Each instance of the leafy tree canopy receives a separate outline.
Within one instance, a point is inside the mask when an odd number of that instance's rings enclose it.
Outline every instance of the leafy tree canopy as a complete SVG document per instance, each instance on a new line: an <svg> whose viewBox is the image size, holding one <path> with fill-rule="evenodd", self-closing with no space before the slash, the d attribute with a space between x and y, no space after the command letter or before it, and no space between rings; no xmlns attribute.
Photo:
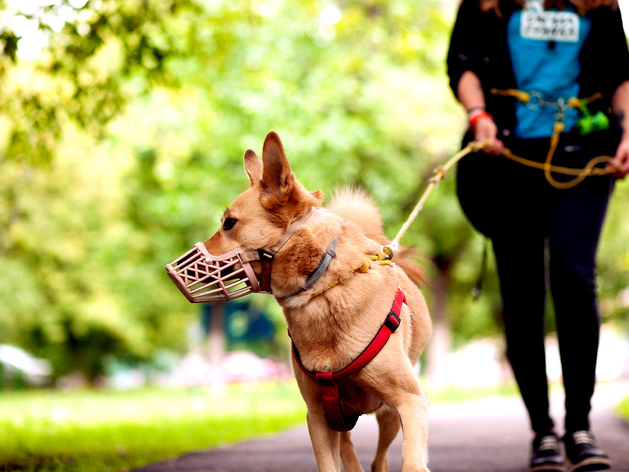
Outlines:
<svg viewBox="0 0 629 472"><path fill-rule="evenodd" d="M432 169L456 151L465 120L446 85L444 59L456 2L397 0L356 1L258 0L205 1L183 0L3 0L0 27L0 267L0 342L17 343L54 360L57 376L78 369L93 377L103 372L106 355L133 360L149 360L160 346L181 350L186 346L186 326L199 315L197 307L189 305L164 274L163 265L215 231L222 210L248 185L242 165L243 152L249 147L259 152L267 131L279 132L296 175L310 191L321 187L328 197L340 185L363 185L380 204L389 237L393 237L417 200ZM402 243L415 244L433 281L444 280L448 289L445 308L457 343L477 336L499 332L493 315L499 310L495 287L475 306L468 295L480 267L481 242L463 218L455 198L452 174L433 195ZM610 318L626 319L627 305L616 294L629 284L626 243L629 228L619 209L629 201L626 186L620 185L601 259L603 296ZM252 297L253 301L272 312L279 328L282 317L269 297ZM276 350L286 343L283 329L278 329Z"/></svg>

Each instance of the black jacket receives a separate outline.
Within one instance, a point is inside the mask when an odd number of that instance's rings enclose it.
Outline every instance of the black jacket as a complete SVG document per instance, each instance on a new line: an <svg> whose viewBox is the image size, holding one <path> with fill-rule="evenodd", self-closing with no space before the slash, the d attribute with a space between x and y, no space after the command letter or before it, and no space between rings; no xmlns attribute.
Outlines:
<svg viewBox="0 0 629 472"><path fill-rule="evenodd" d="M500 6L503 17L499 17L492 11L483 14L479 7L479 0L463 0L453 29L447 62L450 85L456 96L457 87L462 74L469 69L480 78L485 95L487 111L492 114L499 129L499 136L510 136L515 124L515 98L494 95L489 92L490 88L506 89L515 88L516 84L507 43L507 25L510 17L517 7L513 2L502 1ZM609 112L611 98L616 88L624 81L629 79L629 54L619 9L615 11L602 7L591 11L587 15L591 20L592 28L580 54L581 65L580 84L580 97L588 97L597 92L602 93L602 100L597 100L590 105L592 113L601 110Z"/></svg>

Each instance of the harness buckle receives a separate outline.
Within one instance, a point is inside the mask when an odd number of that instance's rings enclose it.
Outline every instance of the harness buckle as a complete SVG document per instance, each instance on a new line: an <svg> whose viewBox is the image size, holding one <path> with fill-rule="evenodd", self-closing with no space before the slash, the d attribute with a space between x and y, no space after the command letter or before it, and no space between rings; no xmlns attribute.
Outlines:
<svg viewBox="0 0 629 472"><path fill-rule="evenodd" d="M384 323L384 324L391 332L391 333L395 332L400 325L401 323L401 318L392 310L391 310L387 318Z"/></svg>

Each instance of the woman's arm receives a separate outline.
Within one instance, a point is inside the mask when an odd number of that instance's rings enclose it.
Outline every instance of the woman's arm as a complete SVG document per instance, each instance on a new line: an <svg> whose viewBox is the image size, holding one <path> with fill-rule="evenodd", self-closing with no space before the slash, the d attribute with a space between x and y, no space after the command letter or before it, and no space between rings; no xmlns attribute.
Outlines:
<svg viewBox="0 0 629 472"><path fill-rule="evenodd" d="M629 173L629 80L623 82L616 88L611 101L612 110L618 122L621 132L621 140L616 152L614 159L609 164L619 166L619 170L612 174L614 177L622 179Z"/></svg>
<svg viewBox="0 0 629 472"><path fill-rule="evenodd" d="M457 86L457 97L468 112L475 109L481 108L485 109L485 98L481 83L477 75L473 72L468 70L463 73ZM504 146L503 142L497 139L498 128L490 115L484 115L475 122L472 128L474 135L474 139L479 142L489 141L489 147L485 148L485 152L495 155L500 154Z"/></svg>

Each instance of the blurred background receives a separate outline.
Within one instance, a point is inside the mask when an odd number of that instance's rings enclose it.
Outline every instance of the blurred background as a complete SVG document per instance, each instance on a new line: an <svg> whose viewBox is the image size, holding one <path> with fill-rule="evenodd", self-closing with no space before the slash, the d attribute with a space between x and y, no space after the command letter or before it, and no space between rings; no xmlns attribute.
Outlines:
<svg viewBox="0 0 629 472"><path fill-rule="evenodd" d="M215 232L224 209L248 184L241 160L248 147L259 153L267 131L279 132L296 177L310 190L322 189L326 195L346 184L367 188L380 206L388 236L393 237L419 198L433 169L458 150L467 119L447 86L444 59L459 0L0 0L0 470L71 470L86 457L103 461L95 470L117 470L243 436L221 423L230 405L242 412L248 435L273 430L303 420L303 406L293 383L283 315L271 297L254 295L237 302L208 306L190 305L165 274L164 265ZM470 293L481 270L483 240L467 223L455 198L453 172L434 193L401 243L416 246L431 283L424 289L435 325L435 333L421 364L421 377L435 402L454 390L514 389L503 355L497 282L490 257L483 298L475 302ZM599 284L603 329L598 376L609 382L629 375L629 182L618 183L599 254ZM175 428L204 430L209 435L167 448L164 437ZM549 375L557 382L561 377L549 303ZM134 445L132 438L145 426L144 443Z"/></svg>

